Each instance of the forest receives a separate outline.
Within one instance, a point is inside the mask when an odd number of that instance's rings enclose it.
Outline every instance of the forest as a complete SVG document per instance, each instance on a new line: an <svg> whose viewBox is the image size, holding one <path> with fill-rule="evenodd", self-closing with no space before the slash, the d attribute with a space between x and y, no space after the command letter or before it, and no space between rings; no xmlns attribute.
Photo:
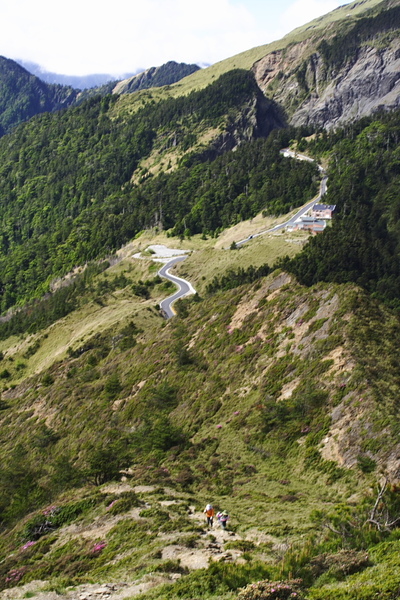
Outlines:
<svg viewBox="0 0 400 600"><path fill-rule="evenodd" d="M291 260L283 260L284 267L294 273L303 284L311 285L319 281L327 281L340 283L353 282L363 287L372 294L396 309L400 309L400 258L399 254L400 234L400 200L398 192L400 184L400 157L399 152L400 130L400 112L396 111L364 119L336 132L320 134L303 147L316 156L330 155L328 189L326 203L336 205L335 217L331 228L327 228L323 235L313 238L301 253Z"/></svg>
<svg viewBox="0 0 400 600"><path fill-rule="evenodd" d="M329 70L340 69L349 59L354 60L360 47L364 44L370 42L375 38L377 34L393 37L398 35L398 29L400 25L400 7L397 6L382 12L372 17L365 17L360 19L347 31L341 32L328 41L324 39L319 45L317 49L319 53L323 56L325 63ZM389 37L386 37L386 44L387 44Z"/></svg>
<svg viewBox="0 0 400 600"><path fill-rule="evenodd" d="M79 91L70 87L57 84L47 84L31 74L14 61L0 56L0 136L10 132L20 123L27 120L40 113L49 112L60 109L73 103Z"/></svg>
<svg viewBox="0 0 400 600"><path fill-rule="evenodd" d="M165 229L174 228L175 235L189 235L199 232L213 233L263 209L275 214L286 211L290 206L300 204L316 189L317 175L314 167L285 160L278 153L288 134L242 145L235 154L229 153L210 163L203 157L193 157L188 166L184 164L174 173L149 179L141 185L132 185L130 179L140 160L150 153L157 132L179 132L179 124L205 123L213 127L223 125L226 115L237 113L242 106L260 95L252 74L238 69L225 75L204 90L156 104L151 102L129 117L114 117L112 111L119 98L112 96L91 98L81 105L55 114L40 115L0 140L0 218L3 225L0 239L1 311L47 293L51 279L67 272L75 266L110 254L145 228L158 225ZM184 145L186 136L178 134L176 145Z"/></svg>

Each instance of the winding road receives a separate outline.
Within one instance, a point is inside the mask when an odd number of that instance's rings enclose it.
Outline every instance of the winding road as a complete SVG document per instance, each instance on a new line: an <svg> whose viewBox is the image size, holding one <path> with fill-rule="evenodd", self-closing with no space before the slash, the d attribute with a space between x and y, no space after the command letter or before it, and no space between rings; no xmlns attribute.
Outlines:
<svg viewBox="0 0 400 600"><path fill-rule="evenodd" d="M184 279L170 273L170 269L176 264L184 260L188 257L185 255L175 257L167 262L158 272L159 276L169 280L177 286L178 290L160 303L160 310L162 315L167 319L171 318L176 315L172 305L177 300L186 296L197 293L190 283ZM305 205L293 216L285 222L274 227L251 235L235 244L239 247L252 239L268 233L275 232L293 224L314 205L318 203L326 192L327 186L327 178L322 167L319 164L318 167L323 176L320 187L319 195ZM284 149L280 152L285 156L293 157L299 160L305 160L311 162L315 162L311 158L294 152L288 149Z"/></svg>
<svg viewBox="0 0 400 600"><path fill-rule="evenodd" d="M252 239L268 233L272 233L280 230L295 224L295 222L316 204L318 204L327 191L327 182L328 178L324 173L322 166L318 165L320 172L324 174L321 181L319 195L301 208L296 214L286 221L269 229L256 233L236 243L236 246L240 246ZM304 160L310 162L314 162L314 159L301 154L296 153L288 149L284 149L280 152L285 156L298 159L299 160Z"/></svg>
<svg viewBox="0 0 400 600"><path fill-rule="evenodd" d="M161 313L168 319L176 315L176 312L173 310L172 305L175 301L188 295L197 293L196 291L190 283L184 279L170 273L169 271L175 264L184 260L188 256L180 256L171 260L162 267L158 272L159 276L167 279L177 285L178 289L174 294L163 300L160 304Z"/></svg>

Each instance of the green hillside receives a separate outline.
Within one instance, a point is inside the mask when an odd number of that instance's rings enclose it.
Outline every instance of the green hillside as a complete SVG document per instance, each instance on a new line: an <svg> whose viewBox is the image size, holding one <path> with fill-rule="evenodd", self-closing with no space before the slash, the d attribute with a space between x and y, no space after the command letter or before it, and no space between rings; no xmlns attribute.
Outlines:
<svg viewBox="0 0 400 600"><path fill-rule="evenodd" d="M129 94L143 90L171 85L199 70L199 66L194 64L178 63L174 61L169 61L159 67L152 67L143 72L124 80L118 81L111 81L99 87L93 87L82 91L79 95L78 101L81 102L86 99L100 94L103 96L111 93L122 94Z"/></svg>
<svg viewBox="0 0 400 600"><path fill-rule="evenodd" d="M11 131L16 125L29 119L37 114L61 109L72 104L76 98L78 91L68 86L45 83L30 73L14 61L0 56L0 136Z"/></svg>
<svg viewBox="0 0 400 600"><path fill-rule="evenodd" d="M152 299L134 301L131 282L141 275L129 260L99 277L98 286L113 284L97 306L93 299L76 314L76 322L84 325L83 316L108 311L118 304L122 319L94 335L84 329L48 371L29 378L3 392L1 442L3 459L1 516L3 525L1 587L29 586L29 581L48 580L48 588L65 594L68 586L100 585L110 581L168 583L170 574L180 574L179 584L151 592L150 598L192 597L235 598L235 590L256 579L285 580L301 577L300 591L306 598L334 598L342 586L368 578L368 569L381 572L377 580L364 586L364 598L371 598L383 580L388 593L396 594L398 582L390 570L398 548L398 533L365 525L375 501L379 472L391 467L392 449L398 435L396 382L398 378L398 363L385 359L395 354L400 331L397 319L356 287L326 284L307 289L278 271L251 284L206 294L201 302L186 301L179 310L180 316L166 325L151 306L163 288L152 288ZM206 533L200 511L209 500L231 513L230 534ZM60 321L56 331L44 331L36 347L32 340L22 361L3 359L4 368L20 374L55 334L59 339L63 325ZM188 557L194 552L202 565L213 553L216 561L209 570L188 567ZM337 412L351 417L346 436L337 426ZM389 512L397 514L396 498L389 489L384 497ZM182 559L167 559L167 548ZM125 483L118 483L121 468L126 474ZM342 456L342 467L332 457Z"/></svg>
<svg viewBox="0 0 400 600"><path fill-rule="evenodd" d="M339 76L346 71L350 54L387 42L382 54L394 48L398 1L367 1L346 5L270 46L253 50L196 73L176 85L131 94L94 96L69 109L38 115L0 138L0 600L132 600L140 596L146 600L396 600L400 594L399 407L400 361L399 162L400 110L383 109L343 127L288 126L287 106L264 96L251 66L274 48L298 49L298 42ZM173 271L193 284L197 292L175 304L176 316L165 320L159 303L175 291L172 283L160 277L156 249L163 245L189 254ZM317 195L324 172L329 190L322 200L337 207L323 233L314 236L305 230L277 229ZM209 503L229 513L228 528L205 525L204 507ZM304 86L309 75L287 71L288 75ZM285 74L273 84L278 97L286 82ZM282 148L295 149L295 159L283 155Z"/></svg>
<svg viewBox="0 0 400 600"><path fill-rule="evenodd" d="M243 140L264 136L280 123L276 108L264 99L251 74L245 71L232 71L208 88L185 97L157 104L149 103L131 117L115 119L111 113L118 97L95 98L64 113L48 114L26 124L9 137L0 140L1 174L0 195L3 199L0 209L3 225L0 253L2 310L47 291L50 280L87 261L106 256L128 241L144 228L154 225L171 228L190 211L194 199L190 194L190 186L198 185L198 178L208 179L207 169L194 165L207 161L207 150L216 156L225 150L218 147L218 135L213 147L197 144L200 132L218 130L224 144L230 135L231 147ZM181 168L177 176L169 175L171 191L165 194L160 211L162 179L146 182L150 175L143 166L138 172L139 185L130 184L130 180L144 158L160 144L178 154ZM221 214L202 226L210 232L235 220L249 200L243 195L249 175L242 173L234 189L230 191L232 206L224 219ZM279 146L265 158L269 163L280 162L282 180L275 191L271 190L270 198L279 204L283 177L294 168L279 156ZM299 165L294 170L301 175L293 177L298 185L303 177L305 186L312 187L312 168ZM254 214L267 204L265 199L243 209L245 215ZM211 196L218 193L207 186L202 193ZM241 111L250 106L248 118L241 119ZM305 192L299 188L295 202L300 201ZM174 195L177 185L182 189L177 202ZM257 116L262 114L264 119L259 124Z"/></svg>
<svg viewBox="0 0 400 600"><path fill-rule="evenodd" d="M397 148L400 130L399 112L383 114L376 120L372 119L361 121L347 130L326 136L322 135L311 141L309 146L319 154L329 153L334 149L329 169L330 181L326 202L337 203L337 214L332 227L322 236L311 240L304 252L286 266L303 282L309 285L318 281L355 282L364 287L376 297L383 299L394 307L399 308L400 273L399 251L399 204L397 193L399 181Z"/></svg>
<svg viewBox="0 0 400 600"><path fill-rule="evenodd" d="M247 50L232 57L227 58L204 69L198 71L171 86L166 89L154 90L154 98L161 99L165 97L184 95L196 89L202 89L217 79L223 74L237 68L250 70L256 62L268 54L306 40L314 39L318 41L324 37L329 37L334 34L334 26L341 29L351 28L355 20L363 17L370 12L372 15L397 4L397 0L367 0L357 1L342 6L331 12L310 22L305 25L294 30L279 40ZM124 98L125 102L134 104L139 101L140 96L130 98Z"/></svg>

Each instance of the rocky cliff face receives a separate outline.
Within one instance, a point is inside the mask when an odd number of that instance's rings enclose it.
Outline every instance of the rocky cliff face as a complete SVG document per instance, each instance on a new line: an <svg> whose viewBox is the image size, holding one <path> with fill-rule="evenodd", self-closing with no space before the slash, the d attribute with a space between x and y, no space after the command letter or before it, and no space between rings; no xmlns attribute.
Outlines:
<svg viewBox="0 0 400 600"><path fill-rule="evenodd" d="M143 89L148 89L152 87L159 87L172 84L200 69L199 65L182 63L178 63L170 61L161 66L149 68L143 72L128 79L118 82L112 91L119 94L130 93Z"/></svg>
<svg viewBox="0 0 400 600"><path fill-rule="evenodd" d="M218 156L237 147L242 143L254 139L262 137L267 137L273 129L284 127L285 123L281 108L273 101L268 99L260 92L238 112L235 118L232 118L226 129L222 134L217 136L206 151L202 155L203 159L213 160Z"/></svg>
<svg viewBox="0 0 400 600"><path fill-rule="evenodd" d="M397 39L389 48L381 49L365 46L361 48L354 60L349 62L344 69L337 73L325 87L323 79L324 65L320 56L312 57L307 66L306 78L316 82L310 95L293 114L291 118L291 124L298 125L313 123L328 129L371 114L380 109L391 110L400 107L400 43Z"/></svg>
<svg viewBox="0 0 400 600"><path fill-rule="evenodd" d="M400 40L393 27L389 35L386 27L365 38L361 34L349 52L348 46L351 33L342 39L345 50L340 49L340 44L336 39L336 46L330 46L328 54L321 51L316 40L309 39L280 51L273 52L256 63L253 68L258 84L267 96L273 99L284 107L290 124L297 126L311 124L330 129L372 114L379 109L392 110L400 107ZM330 57L335 53L335 61ZM341 51L343 56L337 58Z"/></svg>

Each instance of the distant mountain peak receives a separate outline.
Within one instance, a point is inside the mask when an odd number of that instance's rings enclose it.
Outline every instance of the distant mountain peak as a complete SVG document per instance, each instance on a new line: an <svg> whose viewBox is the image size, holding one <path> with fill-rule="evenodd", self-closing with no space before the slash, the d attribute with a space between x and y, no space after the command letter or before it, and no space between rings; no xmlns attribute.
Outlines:
<svg viewBox="0 0 400 600"><path fill-rule="evenodd" d="M115 87L113 93L130 93L144 89L148 89L152 87L161 87L165 85L170 85L195 72L201 68L195 64L178 63L174 61L170 61L158 67L152 67L138 74L119 82Z"/></svg>
<svg viewBox="0 0 400 600"><path fill-rule="evenodd" d="M35 62L20 60L15 61L32 74L39 78L46 83L66 85L82 90L101 86L112 81L129 78L142 71L141 69L133 73L127 73L120 76L102 73L89 74L80 76L78 75L68 75L56 73L48 71Z"/></svg>

